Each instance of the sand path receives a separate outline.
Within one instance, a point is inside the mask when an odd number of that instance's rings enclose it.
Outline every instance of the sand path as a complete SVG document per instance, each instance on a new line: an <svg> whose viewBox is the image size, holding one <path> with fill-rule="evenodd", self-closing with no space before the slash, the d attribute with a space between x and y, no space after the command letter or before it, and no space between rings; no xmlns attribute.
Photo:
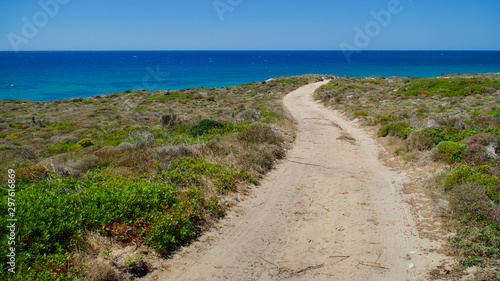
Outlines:
<svg viewBox="0 0 500 281"><path fill-rule="evenodd" d="M405 179L402 172L394 171L383 165L378 156L382 149L367 133L353 122L313 101L310 95L326 81L303 87L287 95L284 102L298 122L298 134L295 145L283 162L267 176L262 185L254 190L249 198L240 203L239 210L231 213L219 229L204 234L200 239L171 259L167 268L157 276L158 280L361 280L426 280L428 269L444 258L431 250L440 247L436 243L419 237L410 208L403 200L400 194L401 186Z"/></svg>

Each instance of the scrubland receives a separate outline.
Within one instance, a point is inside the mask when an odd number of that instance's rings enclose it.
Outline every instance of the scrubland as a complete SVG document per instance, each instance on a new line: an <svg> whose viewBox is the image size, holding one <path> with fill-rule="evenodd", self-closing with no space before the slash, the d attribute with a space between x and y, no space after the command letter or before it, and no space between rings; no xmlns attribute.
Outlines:
<svg viewBox="0 0 500 281"><path fill-rule="evenodd" d="M296 77L277 78L267 81L223 88L196 88L166 91L132 91L82 98L42 102L11 100L0 101L0 173L6 184L8 168L15 170L16 180L16 271L15 280L122 280L144 276L155 269L153 259L167 256L180 246L190 242L225 213L230 204L225 198L229 194L244 191L246 186L257 185L264 174L273 167L275 161L284 157L295 135L294 122L284 109L281 101L284 95L299 87L323 79L318 74ZM7 236L9 231L3 223L0 231L2 278L12 277L7 271ZM8 217L7 204L1 204L0 212L5 222ZM2 192L2 202L7 202L7 192Z"/></svg>
<svg viewBox="0 0 500 281"><path fill-rule="evenodd" d="M167 257L181 246L190 242L225 214L232 204L229 196L245 192L247 187L256 185L278 160L284 157L295 136L295 123L282 105L283 96L299 87L326 78L319 75L276 78L268 81L221 88L197 88L163 91L129 91L92 97L43 102L11 100L0 101L0 175L6 184L9 168L16 171L16 280L120 280L141 277L156 269L155 260ZM448 254L456 256L460 262L452 272L441 272L434 277L449 278L474 265L477 269L476 279L497 280L500 251L500 74L477 74L473 75L448 75L436 78L394 77L328 77L332 81L315 92L315 99L376 130L377 135L406 167L425 167L429 174L421 184L434 195L438 214L446 224L443 229L450 233ZM1 224L1 278L7 278L8 229ZM0 212L5 222L8 217L7 204L1 204ZM7 202L7 192L2 192L2 202Z"/></svg>
<svg viewBox="0 0 500 281"><path fill-rule="evenodd" d="M499 280L498 269L500 254L500 152L500 74L448 75L436 78L394 77L362 77L358 78L338 77L316 91L315 98L322 101L324 105L340 111L352 119L358 119L363 125L376 128L378 137L383 139L396 158L403 161L405 167L417 166L429 172L425 180L416 184L424 185L433 194L439 215L447 224L444 230L451 233L449 254L456 256L460 264L455 268L455 272L463 272L469 267L475 266L477 280ZM440 277L444 278L451 272L444 272Z"/></svg>

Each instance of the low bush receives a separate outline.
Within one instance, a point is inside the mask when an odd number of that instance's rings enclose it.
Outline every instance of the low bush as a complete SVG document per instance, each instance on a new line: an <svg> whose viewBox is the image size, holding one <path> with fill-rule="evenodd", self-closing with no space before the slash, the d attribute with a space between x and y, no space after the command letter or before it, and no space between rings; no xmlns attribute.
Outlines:
<svg viewBox="0 0 500 281"><path fill-rule="evenodd" d="M500 122L496 117L486 114L480 114L472 116L471 121L472 125L477 128L484 129L497 127Z"/></svg>
<svg viewBox="0 0 500 281"><path fill-rule="evenodd" d="M500 224L500 206L492 202L487 193L487 189L481 185L467 184L456 186L450 193L450 205L454 213L460 216L459 219L465 222L470 220L481 221L494 221Z"/></svg>
<svg viewBox="0 0 500 281"><path fill-rule="evenodd" d="M432 149L435 145L435 143L432 137L431 133L425 130L420 130L422 131L413 131L409 136L407 140L407 145L408 143L409 147L415 149L419 151L423 151Z"/></svg>
<svg viewBox="0 0 500 281"><path fill-rule="evenodd" d="M487 147L480 144L469 144L465 150L463 156L464 162L470 165L485 165L490 163L491 159L488 152Z"/></svg>
<svg viewBox="0 0 500 281"><path fill-rule="evenodd" d="M472 174L472 169L470 166L464 165L453 169L447 174L443 181L442 187L446 190L451 190L455 185L459 185L464 184L467 180Z"/></svg>
<svg viewBox="0 0 500 281"><path fill-rule="evenodd" d="M462 165L451 170L446 176L443 181L443 188L448 191L452 190L455 186L459 186L465 184L475 184L484 187L488 196L492 201L500 203L500 199L498 186L500 186L500 179L498 175L498 170L497 168L484 165L472 167L466 165Z"/></svg>
<svg viewBox="0 0 500 281"><path fill-rule="evenodd" d="M498 143L500 138L496 136L494 136L488 133L481 133L471 136L464 139L465 143L470 144L479 144L485 146L486 146L493 143Z"/></svg>
<svg viewBox="0 0 500 281"><path fill-rule="evenodd" d="M485 165L489 164L495 160L499 158L495 151L498 146L500 138L487 133L480 133L466 138L465 137L464 141L467 145L464 154L464 161L471 165Z"/></svg>
<svg viewBox="0 0 500 281"><path fill-rule="evenodd" d="M396 121L383 126L379 129L378 134L379 137L385 137L389 135L393 135L398 137L402 139L406 139L408 136L415 128L411 127L410 126L406 121Z"/></svg>
<svg viewBox="0 0 500 281"><path fill-rule="evenodd" d="M461 142L458 143L450 141L444 141L439 143L436 148L433 152L431 156L434 161L441 161L449 163L453 163L461 161L466 145Z"/></svg>
<svg viewBox="0 0 500 281"><path fill-rule="evenodd" d="M130 178L110 175L100 170L92 170L81 179L56 177L55 181L43 181L21 185L16 195L18 206L17 219L23 221L18 232L18 251L24 253L18 257L18 270L24 273L41 271L59 255L68 251L75 245L85 231L105 231L104 226L116 223L127 226L141 222L142 226L135 230L133 239L145 242L161 251L169 250L186 241L196 235L199 224L206 216L218 211L219 205L215 199L206 200L202 191L187 191L180 193L171 185L141 177ZM1 242L7 244L7 230L5 224L1 229ZM7 248L3 246L1 261L6 264ZM59 272L70 274L67 267L60 265ZM2 205L1 210L4 217L7 213L6 207ZM216 180L223 181L215 173Z"/></svg>
<svg viewBox="0 0 500 281"><path fill-rule="evenodd" d="M495 89L500 88L500 82L496 80L482 79L475 79L453 78L448 79L436 78L418 78L420 79L415 79L410 82L410 86L406 94L416 96L424 93L425 92L429 94L439 94L443 96L453 97L458 96L465 96L475 94L487 93L491 91L490 88Z"/></svg>
<svg viewBox="0 0 500 281"><path fill-rule="evenodd" d="M70 142L68 141L62 141L51 144L47 149L47 152L49 156L56 155L54 154L59 154L73 151L76 149L81 148L81 146L76 146Z"/></svg>
<svg viewBox="0 0 500 281"><path fill-rule="evenodd" d="M263 118L263 122L268 123L274 123L280 120L283 120L284 118L283 116L273 111L265 111L267 112L263 112L260 117Z"/></svg>
<svg viewBox="0 0 500 281"><path fill-rule="evenodd" d="M355 111L354 114L356 117L365 117L369 115L367 111L359 110L361 111Z"/></svg>
<svg viewBox="0 0 500 281"><path fill-rule="evenodd" d="M386 123L392 121L394 121L396 118L397 117L393 114L386 114L388 115L384 115L377 118L378 122L382 123Z"/></svg>
<svg viewBox="0 0 500 281"><path fill-rule="evenodd" d="M160 123L164 126L170 128L171 128L179 123L179 120L177 115L171 109L170 113L162 115L160 119Z"/></svg>
<svg viewBox="0 0 500 281"><path fill-rule="evenodd" d="M48 169L42 165L38 164L22 167L17 171L16 176L19 179L31 181L39 181L45 179L48 175Z"/></svg>
<svg viewBox="0 0 500 281"><path fill-rule="evenodd" d="M244 172L239 172L229 167L225 167L221 165L208 163L201 159L196 159L189 157L183 157L169 165L168 169L162 172L162 177L166 179L173 185L182 189L192 186L198 186L202 185L203 178L209 179L216 188L217 191L221 193L226 193L229 191L234 191L237 180L243 177Z"/></svg>
<svg viewBox="0 0 500 281"><path fill-rule="evenodd" d="M156 139L154 135L149 131L136 131L131 133L130 132L127 142L131 143L134 147L139 148L153 147L155 144Z"/></svg>
<svg viewBox="0 0 500 281"><path fill-rule="evenodd" d="M451 239L454 245L457 245L455 252L460 262L466 266L472 266L498 260L499 257L498 250L500 246L500 223L489 223L472 226L470 222L476 220L472 219L468 222L464 222L466 226L465 226L459 230L456 236ZM494 280L498 279L498 275L494 273L497 277L493 277L490 279L482 279L485 280ZM498 215L498 209L496 211Z"/></svg>
<svg viewBox="0 0 500 281"><path fill-rule="evenodd" d="M220 129L224 127L224 124L220 122L214 120L208 119L203 119L195 124L188 128L188 132L192 135L194 136L198 136L206 134L215 130Z"/></svg>
<svg viewBox="0 0 500 281"><path fill-rule="evenodd" d="M15 139L20 137L24 135L25 133L24 131L20 131L18 132L14 132L10 133L5 136L5 139Z"/></svg>
<svg viewBox="0 0 500 281"><path fill-rule="evenodd" d="M76 143L76 145L77 145L84 148L87 147L94 145L94 144L91 139L87 138L85 138L81 140Z"/></svg>
<svg viewBox="0 0 500 281"><path fill-rule="evenodd" d="M247 130L243 131L238 134L238 139L244 142L260 144L264 143L276 145L280 147L283 140L269 125L261 124L257 124Z"/></svg>

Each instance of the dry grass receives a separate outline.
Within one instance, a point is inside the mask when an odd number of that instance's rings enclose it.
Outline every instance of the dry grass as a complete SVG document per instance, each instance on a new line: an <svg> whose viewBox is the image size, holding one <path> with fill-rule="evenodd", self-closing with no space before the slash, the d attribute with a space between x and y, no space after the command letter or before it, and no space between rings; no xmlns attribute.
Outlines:
<svg viewBox="0 0 500 281"><path fill-rule="evenodd" d="M50 186L52 181L58 183L84 179L87 173L105 178L110 175L127 178L136 177L171 185L175 188L175 195L182 202L193 202L192 197L201 192L201 200L178 212L195 212L185 216L193 221L188 222L190 237L194 237L224 213L226 192L242 190L246 185L258 184L258 180L273 166L276 160L284 157L286 150L294 139L296 127L289 113L283 107L282 96L301 86L324 79L319 74L306 76L277 78L266 82L257 82L239 86L216 88L197 88L169 91L135 91L96 96L88 98L41 102L8 100L0 102L0 172L5 176L8 169L15 169L26 185L37 183ZM143 244L137 249L133 246L120 246L113 234L106 238L104 229L89 228L81 229L77 249L69 249L61 256L51 255L51 250L62 246L44 245L42 250L49 255L34 255L34 259L42 261L39 267L30 268L27 261L20 261L19 266L32 276L50 275L54 277L67 276L77 277L83 280L122 280L147 273L162 259ZM192 128L206 118L225 126L193 134ZM173 242L157 252L165 253L186 242L186 238L179 238L180 242ZM165 172L171 173L179 183L163 177ZM136 250L148 253L147 258L134 254ZM192 175L192 169L207 169ZM79 192L86 187L78 185L74 192ZM38 232L35 221L29 226ZM171 211L167 205L163 210L169 215ZM174 170L170 169L172 165L181 165ZM42 263L48 263L53 273ZM62 265L52 262L59 259ZM71 187L60 191L69 192ZM129 227L120 221L120 226ZM82 265L86 266L85 270L80 271Z"/></svg>

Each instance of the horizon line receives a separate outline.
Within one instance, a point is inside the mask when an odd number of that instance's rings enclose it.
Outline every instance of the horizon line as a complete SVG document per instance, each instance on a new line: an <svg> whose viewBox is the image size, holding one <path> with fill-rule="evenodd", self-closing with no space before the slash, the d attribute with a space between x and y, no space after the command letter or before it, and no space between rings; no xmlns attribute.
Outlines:
<svg viewBox="0 0 500 281"><path fill-rule="evenodd" d="M284 49L276 50L273 49L269 50L264 49L250 50L226 50L222 49L218 50L199 50L195 49L189 50L143 50L138 49L136 50L21 50L17 51L13 50L0 50L0 52L16 52L14 53L23 52L198 52L257 52L261 51L272 52L274 51L279 52L287 51L288 52L308 52L306 51L315 52L344 52L344 50L300 50L296 49L288 50ZM392 50L386 49L388 50L364 50L354 51L355 53L358 52L500 52L500 50L472 50L450 49L423 50Z"/></svg>

